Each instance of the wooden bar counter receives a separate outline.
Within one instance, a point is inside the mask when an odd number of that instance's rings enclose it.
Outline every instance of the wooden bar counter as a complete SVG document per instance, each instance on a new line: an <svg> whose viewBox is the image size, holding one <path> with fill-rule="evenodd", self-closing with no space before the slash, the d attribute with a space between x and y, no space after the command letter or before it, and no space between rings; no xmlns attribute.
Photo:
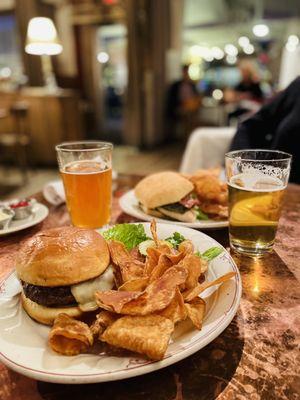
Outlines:
<svg viewBox="0 0 300 400"><path fill-rule="evenodd" d="M83 121L81 109L81 101L77 92L67 89L58 89L52 92L43 87L28 87L17 91L0 91L0 106L1 110L6 110L7 118L2 118L0 125L0 134L5 133L14 132L16 128L14 118L9 114L11 108L17 103L21 102L26 105L28 110L25 120L27 133L30 138L29 155L29 160L31 165L56 165L55 145L64 141L83 140Z"/></svg>
<svg viewBox="0 0 300 400"><path fill-rule="evenodd" d="M274 253L257 260L242 256L233 255L242 275L243 287L243 295L237 315L224 332L206 347L181 362L153 373L126 380L88 385L63 385L40 382L24 377L0 364L0 400L35 400L39 399L56 400L66 399L79 400L85 399L130 400L208 400L212 399L229 400L297 400L300 395L299 374L300 302L300 263L300 186L289 185L286 195L285 205L281 219ZM56 208L50 206L50 215L44 222L33 228L0 239L0 279L4 278L13 268L15 256L22 240L42 229L70 224L69 218L65 205ZM113 222L133 221L131 217L122 213L118 205L118 197L137 182L138 176L119 176L113 204ZM223 230L205 232L228 247L228 230ZM38 193L35 198L47 204Z"/></svg>

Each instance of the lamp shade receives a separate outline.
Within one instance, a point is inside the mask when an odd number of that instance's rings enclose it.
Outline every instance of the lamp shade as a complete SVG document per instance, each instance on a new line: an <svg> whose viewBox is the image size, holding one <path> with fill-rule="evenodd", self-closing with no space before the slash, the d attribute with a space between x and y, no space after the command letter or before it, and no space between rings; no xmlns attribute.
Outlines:
<svg viewBox="0 0 300 400"><path fill-rule="evenodd" d="M42 17L35 17L30 20L28 25L26 42L25 51L30 54L39 55L56 55L62 53L62 46L59 42L56 29L52 20L48 18Z"/></svg>

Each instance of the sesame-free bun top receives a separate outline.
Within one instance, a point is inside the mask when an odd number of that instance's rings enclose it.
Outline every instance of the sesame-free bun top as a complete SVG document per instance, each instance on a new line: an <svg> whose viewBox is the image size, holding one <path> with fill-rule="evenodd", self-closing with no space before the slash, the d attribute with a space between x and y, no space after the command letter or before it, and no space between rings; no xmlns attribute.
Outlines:
<svg viewBox="0 0 300 400"><path fill-rule="evenodd" d="M38 233L24 242L19 251L16 262L16 270L19 278L24 281L34 285L50 287L55 286L63 286L75 284L99 276L108 266L110 259L108 247L106 242L102 236L93 230L84 229L73 227L63 227L46 230Z"/></svg>
<svg viewBox="0 0 300 400"><path fill-rule="evenodd" d="M187 179L178 173L169 171L149 175L140 181L135 188L135 194L138 200L145 206L150 209L177 202L183 198L194 189L194 185Z"/></svg>

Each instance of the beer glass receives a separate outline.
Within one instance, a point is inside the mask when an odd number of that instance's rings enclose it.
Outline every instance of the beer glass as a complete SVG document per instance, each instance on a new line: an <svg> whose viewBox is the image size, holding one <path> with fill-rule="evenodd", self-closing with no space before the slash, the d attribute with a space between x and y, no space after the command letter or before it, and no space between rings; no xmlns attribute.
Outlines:
<svg viewBox="0 0 300 400"><path fill-rule="evenodd" d="M60 173L63 181L66 197L66 201L68 209L73 225L85 228L99 228L105 226L110 222L111 210L112 172L112 151L113 145L107 142L89 141L83 141L81 142L68 142L60 144L56 146L57 155Z"/></svg>
<svg viewBox="0 0 300 400"><path fill-rule="evenodd" d="M271 251L274 243L279 219L283 202L284 191L287 185L290 171L291 158L290 154L278 151L264 150L243 150L230 152L225 155L225 160L226 174L229 193L229 234L230 244L233 249L241 253L256 256L260 256Z"/></svg>

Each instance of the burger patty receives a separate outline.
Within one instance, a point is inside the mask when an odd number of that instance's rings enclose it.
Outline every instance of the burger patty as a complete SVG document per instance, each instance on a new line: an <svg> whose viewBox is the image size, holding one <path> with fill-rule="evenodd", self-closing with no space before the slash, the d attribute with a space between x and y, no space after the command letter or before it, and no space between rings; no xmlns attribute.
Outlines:
<svg viewBox="0 0 300 400"><path fill-rule="evenodd" d="M27 283L22 281L23 290L26 297L35 302L41 305L49 307L55 307L68 306L72 305L77 304L76 300L71 292L70 286L46 287L34 285Z"/></svg>

